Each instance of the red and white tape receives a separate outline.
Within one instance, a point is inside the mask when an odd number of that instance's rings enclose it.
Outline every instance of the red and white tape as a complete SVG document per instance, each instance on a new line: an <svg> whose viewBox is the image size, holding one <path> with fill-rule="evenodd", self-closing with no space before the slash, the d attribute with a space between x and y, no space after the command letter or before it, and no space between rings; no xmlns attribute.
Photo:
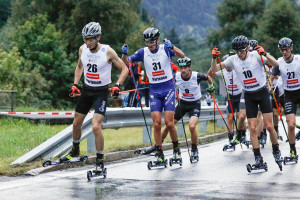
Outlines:
<svg viewBox="0 0 300 200"><path fill-rule="evenodd" d="M74 115L74 112L0 112L0 114L16 115ZM91 113L91 111L88 112Z"/></svg>

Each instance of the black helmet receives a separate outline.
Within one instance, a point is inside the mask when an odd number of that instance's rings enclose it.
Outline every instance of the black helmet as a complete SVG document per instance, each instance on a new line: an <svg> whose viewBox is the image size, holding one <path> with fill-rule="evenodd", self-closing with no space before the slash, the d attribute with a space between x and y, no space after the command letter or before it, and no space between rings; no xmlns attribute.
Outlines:
<svg viewBox="0 0 300 200"><path fill-rule="evenodd" d="M258 46L258 44L257 40L249 40L249 43L250 47L254 48L253 49Z"/></svg>
<svg viewBox="0 0 300 200"><path fill-rule="evenodd" d="M235 50L245 49L249 44L249 42L248 38L242 35L235 37L232 42L232 48Z"/></svg>
<svg viewBox="0 0 300 200"><path fill-rule="evenodd" d="M95 22L91 22L87 24L86 24L82 30L82 34L83 38L89 38L98 37L96 36L101 35L101 27L99 23Z"/></svg>
<svg viewBox="0 0 300 200"><path fill-rule="evenodd" d="M278 44L278 48L289 47L293 46L293 41L289 38L285 37L280 39Z"/></svg>
<svg viewBox="0 0 300 200"><path fill-rule="evenodd" d="M177 61L177 63L179 67L190 66L191 64L191 59L187 57L183 57L185 58L179 58Z"/></svg>
<svg viewBox="0 0 300 200"><path fill-rule="evenodd" d="M159 30L157 28L151 27L152 28L147 28L143 33L143 37L145 41L153 41L158 39L160 34Z"/></svg>

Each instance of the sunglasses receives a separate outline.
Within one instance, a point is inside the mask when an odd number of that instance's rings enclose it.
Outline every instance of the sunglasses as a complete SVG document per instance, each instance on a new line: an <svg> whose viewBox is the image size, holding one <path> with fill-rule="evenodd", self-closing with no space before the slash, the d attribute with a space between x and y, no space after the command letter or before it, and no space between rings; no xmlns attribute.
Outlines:
<svg viewBox="0 0 300 200"><path fill-rule="evenodd" d="M83 40L86 44L87 42L91 43L96 41L96 37L92 37L94 38L83 38Z"/></svg>
<svg viewBox="0 0 300 200"><path fill-rule="evenodd" d="M156 40L151 41L149 40L150 41L145 41L145 43L147 46L152 45L156 43Z"/></svg>
<svg viewBox="0 0 300 200"><path fill-rule="evenodd" d="M247 47L243 49L235 50L237 51L235 52L240 54L246 52Z"/></svg>

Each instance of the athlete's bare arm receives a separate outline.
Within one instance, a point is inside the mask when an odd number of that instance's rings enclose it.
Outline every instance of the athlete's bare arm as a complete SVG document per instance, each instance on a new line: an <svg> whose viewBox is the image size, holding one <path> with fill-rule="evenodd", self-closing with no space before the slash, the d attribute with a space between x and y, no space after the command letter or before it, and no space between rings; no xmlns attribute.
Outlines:
<svg viewBox="0 0 300 200"><path fill-rule="evenodd" d="M129 59L131 63L131 59L128 55L122 54L121 58L122 60L125 64L126 65L128 66L129 65L128 60Z"/></svg>
<svg viewBox="0 0 300 200"><path fill-rule="evenodd" d="M122 84L125 80L128 74L128 69L124 62L119 58L117 54L113 49L109 47L107 51L107 58L108 63L113 63L120 71L121 69L121 73L117 82L118 83Z"/></svg>
<svg viewBox="0 0 300 200"><path fill-rule="evenodd" d="M180 49L175 46L174 45L173 50L174 52L176 57L184 58L185 56L185 55Z"/></svg>
<svg viewBox="0 0 300 200"><path fill-rule="evenodd" d="M221 68L219 63L218 65L217 63L217 59L212 58L211 64L211 68L210 69L212 73L214 73L218 71L222 68L222 69L225 68L226 68L227 71L230 72L232 71L232 69L228 67L222 62L221 63Z"/></svg>
<svg viewBox="0 0 300 200"><path fill-rule="evenodd" d="M213 83L212 79L210 75L208 75L208 79L207 80L208 84L212 84Z"/></svg>
<svg viewBox="0 0 300 200"><path fill-rule="evenodd" d="M266 53L267 62L266 63L271 65L274 66L278 66L278 62L277 61L273 56L268 53Z"/></svg>
<svg viewBox="0 0 300 200"><path fill-rule="evenodd" d="M78 84L82 75L83 71L83 65L81 61L81 57L83 46L83 44L79 49L79 55L77 67L76 66L74 77L74 84Z"/></svg>

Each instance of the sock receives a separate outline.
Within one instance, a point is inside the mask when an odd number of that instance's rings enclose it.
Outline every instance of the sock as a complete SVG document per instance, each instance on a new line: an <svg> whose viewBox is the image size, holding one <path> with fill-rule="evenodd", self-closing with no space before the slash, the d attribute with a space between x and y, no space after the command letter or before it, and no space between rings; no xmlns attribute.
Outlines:
<svg viewBox="0 0 300 200"><path fill-rule="evenodd" d="M295 152L296 151L295 146L295 142L294 144L290 144L290 150Z"/></svg>
<svg viewBox="0 0 300 200"><path fill-rule="evenodd" d="M99 153L96 153L96 156L97 160L103 160L104 154L102 153L103 154Z"/></svg>
<svg viewBox="0 0 300 200"><path fill-rule="evenodd" d="M278 126L274 126L275 131L278 133Z"/></svg>
<svg viewBox="0 0 300 200"><path fill-rule="evenodd" d="M192 150L197 150L197 144L192 144Z"/></svg>
<svg viewBox="0 0 300 200"><path fill-rule="evenodd" d="M266 135L267 134L266 129L263 129L263 133Z"/></svg>
<svg viewBox="0 0 300 200"><path fill-rule="evenodd" d="M179 143L178 145L178 141L174 142L172 142L173 144L173 148L174 148L178 147Z"/></svg>
<svg viewBox="0 0 300 200"><path fill-rule="evenodd" d="M254 155L255 156L261 156L260 149L258 147L257 149L253 149Z"/></svg>
<svg viewBox="0 0 300 200"><path fill-rule="evenodd" d="M272 144L273 153L274 152L278 152L279 150L279 144Z"/></svg>

